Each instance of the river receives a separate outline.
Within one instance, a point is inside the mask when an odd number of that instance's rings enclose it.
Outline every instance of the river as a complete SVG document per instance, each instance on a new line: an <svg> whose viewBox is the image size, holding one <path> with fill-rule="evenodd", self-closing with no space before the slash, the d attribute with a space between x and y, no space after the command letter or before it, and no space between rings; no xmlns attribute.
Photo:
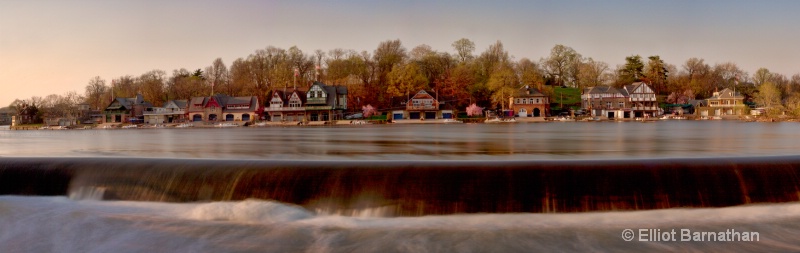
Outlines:
<svg viewBox="0 0 800 253"><path fill-rule="evenodd" d="M57 130L23 131L0 131L0 157L130 157L299 160L542 160L611 159L689 157L723 157L793 155L800 149L800 124L791 122L779 123L748 123L733 121L666 121L657 123L615 122L588 123L576 122L492 124L414 125L408 124L318 127L210 128L180 129Z"/></svg>
<svg viewBox="0 0 800 253"><path fill-rule="evenodd" d="M492 252L629 252L698 251L707 252L800 251L800 133L800 123L748 123L733 121L664 121L652 123L626 122L564 122L542 123L428 125L367 125L363 126L165 129L72 130L0 131L0 252Z"/></svg>

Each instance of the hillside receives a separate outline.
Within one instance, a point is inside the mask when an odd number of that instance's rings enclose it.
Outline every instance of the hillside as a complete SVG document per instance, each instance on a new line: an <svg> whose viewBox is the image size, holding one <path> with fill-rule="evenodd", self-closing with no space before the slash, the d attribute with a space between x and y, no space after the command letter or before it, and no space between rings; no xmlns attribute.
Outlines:
<svg viewBox="0 0 800 253"><path fill-rule="evenodd" d="M581 105L581 92L579 88L566 88L557 86L553 88L553 92L550 98L551 106L551 110L561 110L560 105L563 104L565 108L567 107L571 107L574 109L580 109Z"/></svg>

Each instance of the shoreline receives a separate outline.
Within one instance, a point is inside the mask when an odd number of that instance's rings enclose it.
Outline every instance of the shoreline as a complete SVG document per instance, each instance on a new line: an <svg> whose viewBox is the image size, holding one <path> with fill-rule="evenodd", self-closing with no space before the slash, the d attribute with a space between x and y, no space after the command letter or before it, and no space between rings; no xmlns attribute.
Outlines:
<svg viewBox="0 0 800 253"><path fill-rule="evenodd" d="M238 125L233 127L249 127L253 128L270 127L294 127L321 126L349 126L395 124L439 124L448 125L461 123L474 124L487 124L484 119L456 119L461 122L447 122L443 119L425 120L397 120L390 122L380 121L346 120L311 122L260 122L264 125L256 125L257 123L248 124L247 122L194 122L193 126L185 128L227 128L217 126L221 123L232 123ZM635 123L670 121L728 121L751 122L769 123L790 122L800 122L797 118L786 117L784 118L762 117L754 117L750 116L742 117L729 117L713 119L702 119L690 116L685 119L667 119L653 118L641 119L637 118L615 119L592 119L591 117L571 118L563 120L559 120L555 117L521 118L517 117L512 121L494 122L502 124L527 123L584 122L637 122ZM78 130L117 129L165 129L180 128L181 123L154 124L102 123L104 124L82 125L70 127L51 126L45 127L40 124L13 126L8 125L0 126L0 129L9 130ZM128 128L124 128L124 126L136 125L138 127Z"/></svg>

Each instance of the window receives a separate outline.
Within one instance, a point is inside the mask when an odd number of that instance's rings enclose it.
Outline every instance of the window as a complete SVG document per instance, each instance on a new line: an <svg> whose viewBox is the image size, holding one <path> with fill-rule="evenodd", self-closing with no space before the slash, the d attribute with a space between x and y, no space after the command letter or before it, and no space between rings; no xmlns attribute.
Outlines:
<svg viewBox="0 0 800 253"><path fill-rule="evenodd" d="M606 106L607 108L611 108L612 104L611 102L606 102Z"/></svg>
<svg viewBox="0 0 800 253"><path fill-rule="evenodd" d="M624 102L619 102L618 105L619 103L619 108L624 108L625 107Z"/></svg>

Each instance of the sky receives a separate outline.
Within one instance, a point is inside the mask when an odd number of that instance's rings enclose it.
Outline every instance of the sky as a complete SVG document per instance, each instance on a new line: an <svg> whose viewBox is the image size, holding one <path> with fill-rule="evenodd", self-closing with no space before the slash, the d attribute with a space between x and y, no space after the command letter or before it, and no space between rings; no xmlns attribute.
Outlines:
<svg viewBox="0 0 800 253"><path fill-rule="evenodd" d="M789 76L800 73L800 1L680 1L390 1L267 1L245 0L223 1L154 0L130 1L92 1L88 0L50 1L0 0L0 107L10 104L13 100L75 91L82 95L90 79L98 75L107 81L126 75L137 76L156 68L168 73L181 68L192 70L209 66L215 58L221 58L228 66L237 58L244 58L258 50L271 46L287 49L294 45L308 54L318 49L325 51L338 48L373 52L381 41L399 39L407 50L425 43L437 51L455 53L451 43L464 37L475 43L477 55L499 40L514 59L528 58L535 61L548 56L551 49L558 44L569 46L585 57L605 62L613 68L624 63L625 57L633 55L649 56L658 55L667 63L680 67L690 57L702 58L708 64L732 62L751 74L761 67Z"/></svg>

